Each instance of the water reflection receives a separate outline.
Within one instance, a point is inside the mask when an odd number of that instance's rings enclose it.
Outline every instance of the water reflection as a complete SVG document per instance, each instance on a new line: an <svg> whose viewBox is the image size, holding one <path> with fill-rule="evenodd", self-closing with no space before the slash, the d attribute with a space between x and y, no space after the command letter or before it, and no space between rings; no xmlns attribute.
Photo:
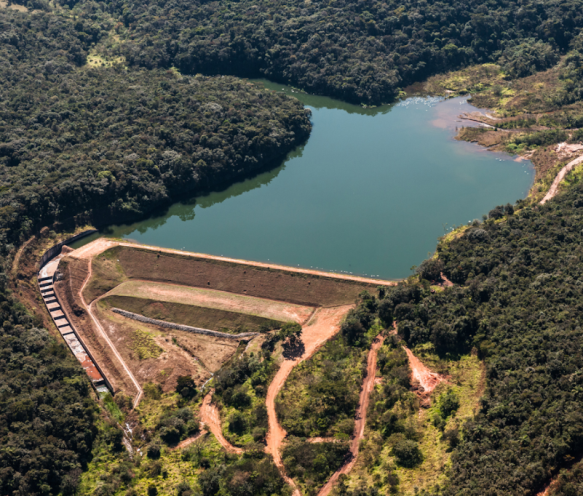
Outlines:
<svg viewBox="0 0 583 496"><path fill-rule="evenodd" d="M130 225L112 226L105 235L128 238L149 244L232 257L390 278L407 277L412 265L418 265L435 247L437 238L445 233L443 229L479 218L496 205L513 202L526 195L534 177L530 162L514 163L508 156L489 152L475 144L454 141L455 127L466 123L455 122L460 113L475 110L462 98L439 103L435 100L411 99L397 105L366 109L327 98L309 95L273 83L261 82L268 89L281 90L299 99L313 110L313 132L307 143L290 153L279 167L216 192L172 205L164 214Z"/></svg>

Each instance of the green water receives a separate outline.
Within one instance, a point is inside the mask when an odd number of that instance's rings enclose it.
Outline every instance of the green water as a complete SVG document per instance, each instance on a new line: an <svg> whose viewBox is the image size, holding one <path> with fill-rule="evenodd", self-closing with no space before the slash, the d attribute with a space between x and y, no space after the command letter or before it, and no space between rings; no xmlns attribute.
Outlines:
<svg viewBox="0 0 583 496"><path fill-rule="evenodd" d="M195 204L173 204L165 214L130 225L111 227L104 235L128 238L147 244L232 257L387 278L401 278L410 275L410 267L418 264L435 248L437 240L447 229L482 216L495 206L523 198L533 182L533 167L529 162L516 163L509 156L491 153L476 145L454 141L456 118L461 112L475 109L459 98L438 103L433 100L410 99L397 106L365 109L328 98L301 94L283 86L265 82L269 88L285 92L299 99L312 110L313 131L307 143L297 149L276 169L236 184L224 191L197 198Z"/></svg>

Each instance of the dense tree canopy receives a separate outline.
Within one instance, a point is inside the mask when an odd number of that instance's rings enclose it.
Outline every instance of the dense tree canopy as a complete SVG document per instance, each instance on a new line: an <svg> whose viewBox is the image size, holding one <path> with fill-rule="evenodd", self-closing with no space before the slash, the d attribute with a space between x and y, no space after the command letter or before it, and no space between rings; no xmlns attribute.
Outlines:
<svg viewBox="0 0 583 496"><path fill-rule="evenodd" d="M63 18L49 12L26 14L0 8L0 261L0 465L0 493L21 496L73 494L90 455L97 428L93 420L95 404L89 397L89 385L83 371L68 351L45 331L37 329L38 320L16 301L8 286L14 248L43 226L66 220L102 222L135 218L168 203L184 193L202 191L254 173L271 165L308 136L310 130L309 113L296 101L232 77L183 77L172 71L114 68L92 68L84 65L90 46L101 39L113 26L106 21ZM160 419L157 431L162 440L171 444L197 431L198 425L184 409ZM242 462L242 466L268 465L276 480L256 481L249 487L265 487L266 494L276 493L283 483L269 460ZM114 427L103 434L116 449L121 447L121 431ZM245 471L221 470L222 477L239 476ZM50 10L48 5L39 2L29 6Z"/></svg>
<svg viewBox="0 0 583 496"><path fill-rule="evenodd" d="M425 284L404 284L388 291L386 298L398 322L398 333L410 346L431 341L440 354L452 356L475 349L486 360L488 385L478 415L464 427L461 444L454 451L449 483L444 492L449 495L530 494L542 487L554 470L583 455L583 402L580 370L583 365L583 336L581 316L583 292L580 280L582 276L583 188L579 185L543 206L525 207L516 214L475 224L453 241L438 245L438 255L444 266L444 272L456 285L441 292L431 292Z"/></svg>
<svg viewBox="0 0 583 496"><path fill-rule="evenodd" d="M124 24L117 29L121 37L108 43L112 54L124 56L129 64L149 68L175 66L185 73L232 74L246 76L263 76L302 87L306 90L358 103L376 104L392 100L398 93L398 89L436 73L469 64L493 61L501 57L511 76L521 76L549 67L565 52L583 24L583 3L579 0L563 0L556 2L501 0L398 1L348 0L295 2L290 0L263 1L245 0L234 2L224 0L215 2L176 0L166 2L115 0L98 3L82 0L76 5L90 16L112 17Z"/></svg>

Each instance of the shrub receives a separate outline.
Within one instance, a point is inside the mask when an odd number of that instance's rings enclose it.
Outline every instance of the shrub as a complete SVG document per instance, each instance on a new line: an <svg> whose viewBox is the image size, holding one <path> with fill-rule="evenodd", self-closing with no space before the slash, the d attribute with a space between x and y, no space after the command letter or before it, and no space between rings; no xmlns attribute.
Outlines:
<svg viewBox="0 0 583 496"><path fill-rule="evenodd" d="M418 465L422 462L423 458L417 442L405 438L403 435L396 434L393 446L391 450L391 455L395 457L398 464L407 468L412 468Z"/></svg>

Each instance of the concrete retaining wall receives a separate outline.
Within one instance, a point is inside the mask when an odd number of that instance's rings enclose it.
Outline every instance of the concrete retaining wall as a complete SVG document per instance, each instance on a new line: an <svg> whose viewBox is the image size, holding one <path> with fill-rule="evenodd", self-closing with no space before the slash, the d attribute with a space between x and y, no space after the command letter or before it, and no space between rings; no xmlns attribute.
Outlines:
<svg viewBox="0 0 583 496"><path fill-rule="evenodd" d="M112 308L112 311L128 318L146 323L153 324L162 327L174 329L217 337L229 339L238 340L243 338L256 336L261 334L256 332L251 332L236 334L231 334L199 328L183 325L168 322L149 318L135 313L116 308Z"/></svg>
<svg viewBox="0 0 583 496"><path fill-rule="evenodd" d="M73 242L97 232L99 231L95 229L91 229L82 232L65 240L64 241L53 246L46 251L41 258L38 266L38 270L40 270L52 259L60 253L63 246L73 243Z"/></svg>

